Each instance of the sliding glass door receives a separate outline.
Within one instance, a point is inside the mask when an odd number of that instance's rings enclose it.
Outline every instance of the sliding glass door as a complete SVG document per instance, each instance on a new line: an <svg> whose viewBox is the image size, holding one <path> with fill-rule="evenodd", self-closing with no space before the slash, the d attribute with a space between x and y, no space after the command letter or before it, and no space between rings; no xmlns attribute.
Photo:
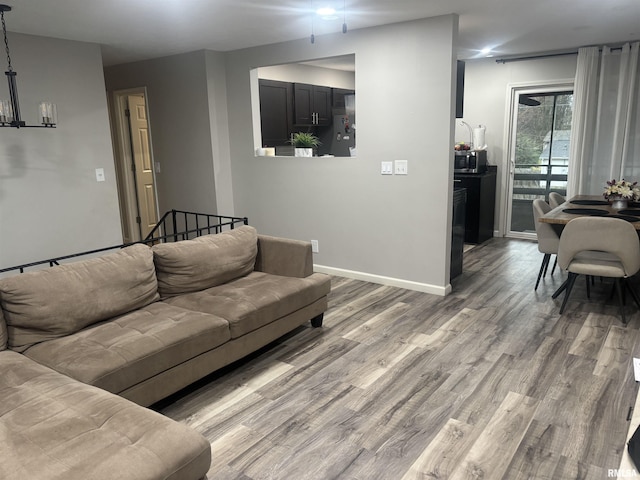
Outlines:
<svg viewBox="0 0 640 480"><path fill-rule="evenodd" d="M573 99L573 92L565 89L553 91L527 90L514 91L511 121L509 202L507 213L508 236L519 237L530 237L536 234L532 210L532 203L537 197L548 201L549 193L553 191L565 196L566 192L568 166L570 161L569 154Z"/></svg>

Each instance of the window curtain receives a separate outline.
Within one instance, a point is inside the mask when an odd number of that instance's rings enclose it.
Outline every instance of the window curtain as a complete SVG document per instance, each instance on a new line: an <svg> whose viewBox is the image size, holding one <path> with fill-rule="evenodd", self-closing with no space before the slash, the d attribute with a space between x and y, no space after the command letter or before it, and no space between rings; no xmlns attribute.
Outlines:
<svg viewBox="0 0 640 480"><path fill-rule="evenodd" d="M570 147L570 160L567 191L569 196L580 194L602 194L606 180L623 178L630 181L640 181L640 123L638 118L640 109L640 82L639 61L640 42L626 43L621 49L587 47L579 49L574 89L574 106Z"/></svg>

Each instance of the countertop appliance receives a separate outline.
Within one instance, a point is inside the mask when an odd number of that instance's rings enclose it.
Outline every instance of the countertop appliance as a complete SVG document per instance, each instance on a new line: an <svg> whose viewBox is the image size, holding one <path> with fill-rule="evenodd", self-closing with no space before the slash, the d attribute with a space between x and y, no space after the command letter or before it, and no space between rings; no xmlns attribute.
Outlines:
<svg viewBox="0 0 640 480"><path fill-rule="evenodd" d="M454 160L454 173L472 173L479 174L487 172L487 150L461 150L459 151L455 151Z"/></svg>

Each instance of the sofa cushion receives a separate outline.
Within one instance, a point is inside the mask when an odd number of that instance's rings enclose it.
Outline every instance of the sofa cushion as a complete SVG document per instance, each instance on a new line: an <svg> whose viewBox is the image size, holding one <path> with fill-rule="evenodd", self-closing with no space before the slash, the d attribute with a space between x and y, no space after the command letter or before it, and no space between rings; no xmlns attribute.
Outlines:
<svg viewBox="0 0 640 480"><path fill-rule="evenodd" d="M97 480L118 479L139 480L196 480L204 477L210 465L211 455L210 444L199 434L186 426L103 390L79 382L51 370L15 352L5 351L0 353L0 440L2 454L0 465L0 477L4 480L43 479L52 480Z"/></svg>
<svg viewBox="0 0 640 480"><path fill-rule="evenodd" d="M257 232L253 227L243 226L238 228L218 234L202 236L194 239L171 243L165 243L154 245L153 250L160 294L163 298L180 294L203 290L245 275L253 271L257 252Z"/></svg>
<svg viewBox="0 0 640 480"><path fill-rule="evenodd" d="M0 351L5 350L7 346L7 330L6 323L3 316L1 307L0 310Z"/></svg>
<svg viewBox="0 0 640 480"><path fill-rule="evenodd" d="M237 279L228 283L201 291L170 298L163 301L169 304L203 312L212 312L230 322L231 338L237 338L298 310L327 295L330 290L330 277L324 274L316 273L304 278L297 278L273 275L262 272L253 272L247 276Z"/></svg>
<svg viewBox="0 0 640 480"><path fill-rule="evenodd" d="M71 335L32 346L23 353L38 362L85 383L97 386L114 393L118 393L130 387L216 347L231 339L227 320L209 314L191 311L158 302L132 312L86 329Z"/></svg>
<svg viewBox="0 0 640 480"><path fill-rule="evenodd" d="M114 253L91 259L53 267L38 271L20 274L0 280L0 302L8 329L8 343L10 348L21 351L36 343L68 335L94 323L131 311L149 304L159 299L152 253L150 247L137 243Z"/></svg>

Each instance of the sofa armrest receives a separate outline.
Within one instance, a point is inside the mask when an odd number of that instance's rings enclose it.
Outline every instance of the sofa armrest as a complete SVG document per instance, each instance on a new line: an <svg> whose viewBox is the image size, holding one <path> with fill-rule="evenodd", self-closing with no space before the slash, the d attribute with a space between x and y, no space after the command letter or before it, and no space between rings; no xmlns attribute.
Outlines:
<svg viewBox="0 0 640 480"><path fill-rule="evenodd" d="M258 235L258 251L255 266L255 270L276 275L303 278L313 274L313 261L311 243L303 241L289 239L262 235Z"/></svg>

